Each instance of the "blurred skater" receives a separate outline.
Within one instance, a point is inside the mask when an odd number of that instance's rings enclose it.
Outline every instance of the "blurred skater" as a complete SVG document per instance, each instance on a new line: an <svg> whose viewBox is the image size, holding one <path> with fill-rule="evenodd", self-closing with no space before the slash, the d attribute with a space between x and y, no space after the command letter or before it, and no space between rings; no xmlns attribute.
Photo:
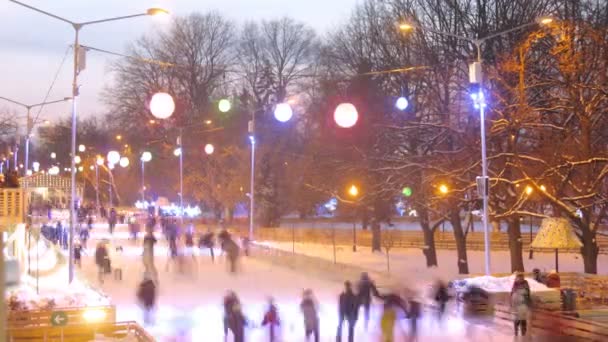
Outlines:
<svg viewBox="0 0 608 342"><path fill-rule="evenodd" d="M341 293L339 297L339 317L337 333L336 337L336 341L342 341L342 326L345 319L348 324L348 342L354 342L354 329L358 316L358 307L357 298L352 289L351 281L346 281L344 284L345 288L344 292Z"/></svg>
<svg viewBox="0 0 608 342"><path fill-rule="evenodd" d="M209 249L210 254L212 262L214 262L214 236L213 232L210 230L209 231L200 237L198 243L199 250L202 252L202 249L207 248Z"/></svg>
<svg viewBox="0 0 608 342"><path fill-rule="evenodd" d="M268 298L268 306L267 310L265 314L261 326L269 326L269 342L273 342L277 341L276 330L280 325L280 319L278 314L278 310L272 298Z"/></svg>
<svg viewBox="0 0 608 342"><path fill-rule="evenodd" d="M421 315L422 307L421 303L411 294L407 300L408 317L410 322L409 337L409 341L418 341L418 321Z"/></svg>
<svg viewBox="0 0 608 342"><path fill-rule="evenodd" d="M300 305L300 309L303 315L304 319L305 337L307 342L311 334L313 337L315 342L319 342L320 335L319 328L318 305L314 297L312 290L306 289L303 293L303 297Z"/></svg>
<svg viewBox="0 0 608 342"><path fill-rule="evenodd" d="M110 267L110 261L108 252L106 247L104 243L100 241L97 245L95 253L95 261L98 268L98 279L101 285L104 283L104 276L107 272Z"/></svg>
<svg viewBox="0 0 608 342"><path fill-rule="evenodd" d="M372 300L372 295L379 298L379 294L374 282L370 279L369 275L365 272L363 272L358 283L358 290L357 294L358 298L358 304L363 307L364 311L365 325L366 330L369 322L370 308Z"/></svg>
<svg viewBox="0 0 608 342"><path fill-rule="evenodd" d="M514 282L511 292L511 306L514 316L514 333L516 337L520 331L522 336L525 336L527 331L527 322L530 311L531 299L530 286L522 273L518 273Z"/></svg>
<svg viewBox="0 0 608 342"><path fill-rule="evenodd" d="M447 303L450 299L447 286L442 280L437 280L435 287L435 291L434 300L436 304L437 308L437 321L441 326L446 309Z"/></svg>
<svg viewBox="0 0 608 342"><path fill-rule="evenodd" d="M137 293L137 297L139 301L142 306L143 312L143 319L145 325L149 325L154 323L153 315L156 302L156 298L157 294L155 282L151 278L146 272L143 280L140 284Z"/></svg>
<svg viewBox="0 0 608 342"><path fill-rule="evenodd" d="M115 209L116 208L111 208L108 218L108 226L110 235L113 235L114 230L117 223L117 213Z"/></svg>
<svg viewBox="0 0 608 342"><path fill-rule="evenodd" d="M228 331L231 331L234 337L234 342L244 342L244 328L246 324L246 319L242 313L240 301L235 292L229 290L224 299L223 303L224 309L224 317L223 321L224 329L224 340L227 341Z"/></svg>

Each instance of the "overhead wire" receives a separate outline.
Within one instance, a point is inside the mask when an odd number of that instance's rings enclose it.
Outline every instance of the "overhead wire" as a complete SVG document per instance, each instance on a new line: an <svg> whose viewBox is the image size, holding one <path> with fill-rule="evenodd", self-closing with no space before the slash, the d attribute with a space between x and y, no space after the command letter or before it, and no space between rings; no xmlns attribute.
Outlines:
<svg viewBox="0 0 608 342"><path fill-rule="evenodd" d="M72 48L71 44L70 46L67 47L63 57L59 66L55 73L53 80L50 85L42 102L43 104L39 107L38 112L35 117L33 121L33 122L37 122L45 105L44 104L48 99L50 94L54 87L60 73L67 58L69 52ZM29 123L26 124L29 125Z"/></svg>

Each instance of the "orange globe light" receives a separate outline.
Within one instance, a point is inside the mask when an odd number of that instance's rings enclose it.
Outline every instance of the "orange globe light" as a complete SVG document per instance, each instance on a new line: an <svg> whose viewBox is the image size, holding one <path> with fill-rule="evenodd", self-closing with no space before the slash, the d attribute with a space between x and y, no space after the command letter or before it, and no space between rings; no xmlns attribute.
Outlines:
<svg viewBox="0 0 608 342"><path fill-rule="evenodd" d="M337 125L343 128L348 128L353 127L357 123L358 119L358 113L356 108L353 104L349 103L343 103L338 105L334 113L334 119Z"/></svg>
<svg viewBox="0 0 608 342"><path fill-rule="evenodd" d="M153 95L150 101L149 105L150 111L156 118L161 119L166 119L170 117L173 113L175 109L175 103L172 96L167 93L160 92Z"/></svg>
<svg viewBox="0 0 608 342"><path fill-rule="evenodd" d="M441 194L447 194L449 191L449 189L447 185L443 184L442 183L439 187L439 190Z"/></svg>
<svg viewBox="0 0 608 342"><path fill-rule="evenodd" d="M356 185L352 185L349 189L348 192L350 196L355 197L359 194L359 190Z"/></svg>

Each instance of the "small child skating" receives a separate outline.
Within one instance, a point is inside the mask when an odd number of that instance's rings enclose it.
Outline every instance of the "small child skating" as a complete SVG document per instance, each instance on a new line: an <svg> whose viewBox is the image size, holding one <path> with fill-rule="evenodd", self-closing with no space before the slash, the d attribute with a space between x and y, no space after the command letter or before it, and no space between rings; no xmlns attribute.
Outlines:
<svg viewBox="0 0 608 342"><path fill-rule="evenodd" d="M262 326L269 326L269 342L273 342L277 341L277 335L276 331L280 324L280 319L278 313L278 311L273 299L269 297L268 303L269 305L262 322Z"/></svg>

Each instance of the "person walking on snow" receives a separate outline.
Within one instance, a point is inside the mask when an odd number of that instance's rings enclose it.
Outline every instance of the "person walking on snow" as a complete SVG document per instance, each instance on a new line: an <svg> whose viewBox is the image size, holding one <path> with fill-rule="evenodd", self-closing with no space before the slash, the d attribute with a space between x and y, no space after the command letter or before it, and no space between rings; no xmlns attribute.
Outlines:
<svg viewBox="0 0 608 342"><path fill-rule="evenodd" d="M110 261L107 249L104 243L98 243L95 253L95 261L98 268L98 279L101 285L103 283L103 278L105 273L109 266Z"/></svg>
<svg viewBox="0 0 608 342"><path fill-rule="evenodd" d="M342 341L342 326L345 319L348 324L348 342L354 342L354 329L358 316L358 304L357 297L354 293L350 281L344 282L345 288L344 292L341 293L339 297L339 317L337 333L336 337L336 341L338 342Z"/></svg>
<svg viewBox="0 0 608 342"><path fill-rule="evenodd" d="M277 341L276 328L280 326L280 319L278 314L278 310L272 298L269 298L268 303L268 308L265 314L261 325L264 326L269 325L269 342L273 342Z"/></svg>
<svg viewBox="0 0 608 342"><path fill-rule="evenodd" d="M312 290L306 289L303 293L303 298L300 304L300 309L304 317L305 336L307 342L309 338L312 334L315 342L319 342L320 339L319 328L318 306L313 294Z"/></svg>

